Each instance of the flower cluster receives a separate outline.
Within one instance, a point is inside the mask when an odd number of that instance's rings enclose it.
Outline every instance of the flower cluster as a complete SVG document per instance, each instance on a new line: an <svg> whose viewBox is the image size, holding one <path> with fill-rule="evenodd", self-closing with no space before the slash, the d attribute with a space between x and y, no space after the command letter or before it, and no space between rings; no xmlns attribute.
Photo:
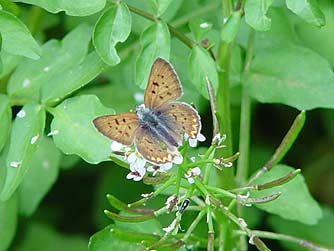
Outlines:
<svg viewBox="0 0 334 251"><path fill-rule="evenodd" d="M111 151L115 153L120 152L124 155L124 159L129 163L130 168L130 172L126 177L127 179L131 179L135 181L141 181L147 172L151 173L154 177L159 172L163 173L169 171L173 166L173 164L181 164L183 161L183 157L178 151L173 153L173 161L159 165L151 163L141 156L141 155L133 146L131 147L123 145L115 141L113 141L110 147ZM201 142L205 141L205 137L200 133L198 133L197 137L194 139L185 134L184 138L188 141L189 145L192 147L196 147L198 141ZM193 178L200 174L197 169L189 171L194 173L190 173L186 177L190 183L193 183Z"/></svg>

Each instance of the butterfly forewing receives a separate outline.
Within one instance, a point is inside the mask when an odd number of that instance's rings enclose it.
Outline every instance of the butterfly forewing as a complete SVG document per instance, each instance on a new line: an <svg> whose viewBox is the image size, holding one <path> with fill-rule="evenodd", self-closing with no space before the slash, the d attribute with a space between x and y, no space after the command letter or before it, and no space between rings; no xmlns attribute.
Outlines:
<svg viewBox="0 0 334 251"><path fill-rule="evenodd" d="M142 128L140 127L137 132L135 138L135 145L138 152L147 160L151 162L160 165L158 164L163 164L169 162L171 162L173 157L171 153L172 152L176 150L174 149L168 149L168 146L162 141L157 138L152 132L152 131L146 128Z"/></svg>
<svg viewBox="0 0 334 251"><path fill-rule="evenodd" d="M144 105L149 108L152 108L162 106L162 105L175 100L182 96L182 90L179 79L175 71L170 63L161 58L157 58L153 64L151 70L147 86L144 97Z"/></svg>
<svg viewBox="0 0 334 251"><path fill-rule="evenodd" d="M201 125L200 118L196 110L188 104L179 102L172 102L158 109L164 116L168 118L169 123L174 123L174 129L183 135L185 133L191 138L196 138L201 129Z"/></svg>
<svg viewBox="0 0 334 251"><path fill-rule="evenodd" d="M98 131L107 137L124 145L130 145L133 143L134 137L139 125L139 120L135 112L130 112L128 113L124 113L113 115L107 115L95 118L93 122Z"/></svg>

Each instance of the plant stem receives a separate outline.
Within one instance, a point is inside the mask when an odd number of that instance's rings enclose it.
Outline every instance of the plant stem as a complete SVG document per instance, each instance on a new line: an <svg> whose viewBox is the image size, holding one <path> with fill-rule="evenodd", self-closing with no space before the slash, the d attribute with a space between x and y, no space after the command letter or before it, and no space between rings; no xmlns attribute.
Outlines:
<svg viewBox="0 0 334 251"><path fill-rule="evenodd" d="M31 33L34 34L35 34L38 29L40 24L41 24L41 18L42 18L44 13L43 9L37 6L32 6L30 9L27 22L27 26Z"/></svg>
<svg viewBox="0 0 334 251"><path fill-rule="evenodd" d="M249 95L246 91L244 86L242 86L242 92L241 109L240 122L239 145L239 149L240 155L238 159L238 163L237 167L236 178L238 184L244 184L248 176L249 162L250 133L251 121L251 103ZM246 74L249 72L253 54L254 35L255 33L253 29L252 29L249 35L245 61L244 74Z"/></svg>
<svg viewBox="0 0 334 251"><path fill-rule="evenodd" d="M270 170L284 157L295 141L300 132L304 125L306 116L305 111L302 111L296 118L293 123L289 130L283 139L281 143L271 158L254 176L249 180L248 184L250 184L260 176L264 173Z"/></svg>
<svg viewBox="0 0 334 251"><path fill-rule="evenodd" d="M311 249L315 251L334 251L334 247L326 247L319 245L307 240L295 237L285 234L276 233L265 231L253 230L252 233L256 236L263 238L272 239L276 240L292 242L304 247ZM239 235L246 235L248 234L244 231L240 230L237 230L233 232Z"/></svg>
<svg viewBox="0 0 334 251"><path fill-rule="evenodd" d="M205 215L207 210L205 209L207 208L205 208L201 210L195 219L189 227L187 231L184 236L183 235L182 241L186 242L186 241L189 237L195 228L204 216Z"/></svg>
<svg viewBox="0 0 334 251"><path fill-rule="evenodd" d="M171 25L167 23L169 30L171 33L190 48L193 48L196 44L197 43L193 41L186 36L182 33L177 30L176 28ZM135 7L128 4L127 5L130 11L147 19L155 22L159 20L159 18L154 16L147 12L136 8L137 7Z"/></svg>

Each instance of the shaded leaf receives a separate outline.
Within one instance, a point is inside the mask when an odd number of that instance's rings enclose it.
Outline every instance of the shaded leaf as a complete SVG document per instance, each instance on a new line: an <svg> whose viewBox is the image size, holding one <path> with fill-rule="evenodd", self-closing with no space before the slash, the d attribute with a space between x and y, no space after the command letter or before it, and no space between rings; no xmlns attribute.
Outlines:
<svg viewBox="0 0 334 251"><path fill-rule="evenodd" d="M46 250L51 251L67 250L74 251L87 251L87 237L85 236L75 235L67 233L66 235L58 232L53 228L51 224L39 223L37 222L33 222L26 227L24 235L18 246L16 250L27 250L42 251Z"/></svg>
<svg viewBox="0 0 334 251"><path fill-rule="evenodd" d="M32 36L30 32L23 22L15 16L9 12L3 11L5 10L0 10L0 24L1 22L0 31L2 39L2 49L12 54L24 56L33 59L37 59L40 57L41 51L39 46Z"/></svg>
<svg viewBox="0 0 334 251"><path fill-rule="evenodd" d="M255 204L255 206L267 212L281 216L282 218L301 222L305 224L312 225L316 224L323 215L321 209L316 201L314 200L309 192L303 176L298 174L294 179L283 185L260 191L251 191L251 197L260 197L267 196L274 193L281 192L281 196L277 199L273 201L261 204ZM285 165L276 165L271 171L264 174L255 180L254 184L262 184L282 177L294 169Z"/></svg>
<svg viewBox="0 0 334 251"><path fill-rule="evenodd" d="M61 76L68 72L73 67L81 63L86 56L91 35L91 28L86 25L80 25L65 36L61 42L54 40L50 40L42 46L42 55L40 59L35 61L29 60L22 60L18 67L11 76L7 89L8 94L13 98L25 98L38 101L41 86L48 83L52 79Z"/></svg>
<svg viewBox="0 0 334 251"><path fill-rule="evenodd" d="M266 31L270 29L271 25L271 19L267 17L267 12L273 1L274 0L246 0L245 7L244 6L245 16L246 22L253 28L258 31Z"/></svg>
<svg viewBox="0 0 334 251"><path fill-rule="evenodd" d="M326 108L334 108L334 76L332 69L328 62L320 56L309 49L295 46L286 46L282 48L272 48L262 52L257 53L252 63L251 69L251 73L246 77L245 82L248 91L251 96L261 102L270 103L282 103L296 108L300 110L307 110L321 107Z"/></svg>
<svg viewBox="0 0 334 251"><path fill-rule="evenodd" d="M0 153L4 146L9 135L10 128L11 124L12 114L10 106L8 97L6 95L2 94L0 94L0 122L1 120L0 127Z"/></svg>
<svg viewBox="0 0 334 251"><path fill-rule="evenodd" d="M23 180L18 189L19 195L19 205L20 213L26 216L32 215L37 208L39 204L56 180L58 176L59 164L61 155L59 151L56 147L51 139L44 136L41 140L38 149L34 152L32 157L28 164L29 168Z"/></svg>
<svg viewBox="0 0 334 251"><path fill-rule="evenodd" d="M218 86L218 76L216 68L215 61L211 57L207 51L203 48L199 46L195 46L192 50L188 61L189 77L190 81L194 84L199 93L208 100L207 81L207 77L213 86L215 91L217 90Z"/></svg>
<svg viewBox="0 0 334 251"><path fill-rule="evenodd" d="M330 246L334 246L334 239L332 238L334 221L334 210L330 208L323 208L323 218L319 220L317 224L313 226L309 226L301 223L297 223L292 221L285 220L277 216L269 216L269 223L272 228L279 233L282 233L295 236L304 239L308 240L321 245ZM305 251L311 249L304 248L298 245L287 242L282 242L282 244L291 250L296 250Z"/></svg>
<svg viewBox="0 0 334 251"><path fill-rule="evenodd" d="M51 1L47 0L12 0L15 2L21 2L39 6L43 8L52 13L57 13L63 11L68 15L77 16L87 16L95 13L103 9L106 3L106 0L93 0L95 1L87 0L70 0L72 1L64 0Z"/></svg>
<svg viewBox="0 0 334 251"><path fill-rule="evenodd" d="M66 154L74 154L78 155L86 161L93 164L108 160L111 152L110 147L111 141L96 130L92 122L94 118L102 115L113 114L114 110L103 106L95 95L85 95L83 96L79 96L67 99L51 111L54 118L51 124L51 132L53 132L53 138L56 146Z"/></svg>
<svg viewBox="0 0 334 251"><path fill-rule="evenodd" d="M35 103L27 103L17 115L14 122L10 138L10 145L6 161L6 179L4 187L1 193L1 200L8 200L12 195L22 181L27 171L29 166L28 164L34 152L35 152L44 129L45 123L45 111L43 107Z"/></svg>
<svg viewBox="0 0 334 251"><path fill-rule="evenodd" d="M119 63L120 59L117 53L115 46L120 42L124 42L128 37L131 31L131 15L127 5L123 3L118 4L114 5L102 14L95 26L93 34L93 43L97 52L104 62L110 65L115 65Z"/></svg>
<svg viewBox="0 0 334 251"><path fill-rule="evenodd" d="M161 57L167 60L169 59L170 51L170 34L166 23L160 21L151 26L143 32L140 39L141 51L137 59L136 66L136 84L140 86L143 90L146 87L151 67L154 61L157 57Z"/></svg>
<svg viewBox="0 0 334 251"><path fill-rule="evenodd" d="M286 0L286 4L289 9L301 18L307 22L313 24L317 26L321 26L325 25L325 17L318 4L317 1L313 0Z"/></svg>
<svg viewBox="0 0 334 251"><path fill-rule="evenodd" d="M105 69L106 65L95 52L91 52L84 60L81 64L72 67L62 74L58 74L55 76L42 86L41 93L41 101L46 104L51 105L55 104L68 95L81 88L92 80L97 76ZM57 88L54 87L57 86Z"/></svg>

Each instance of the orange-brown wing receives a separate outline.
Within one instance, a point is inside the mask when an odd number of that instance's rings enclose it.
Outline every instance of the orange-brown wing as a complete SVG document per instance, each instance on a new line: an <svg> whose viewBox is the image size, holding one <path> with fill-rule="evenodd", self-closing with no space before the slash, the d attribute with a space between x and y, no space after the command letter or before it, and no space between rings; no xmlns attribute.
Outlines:
<svg viewBox="0 0 334 251"><path fill-rule="evenodd" d="M174 129L181 134L187 133L190 138L196 138L201 129L200 117L195 109L189 105L185 103L179 102L172 102L172 103L165 105L158 110L162 113L162 115L168 118L169 123L174 123Z"/></svg>
<svg viewBox="0 0 334 251"><path fill-rule="evenodd" d="M182 96L182 88L180 84L180 81L175 71L170 63L165 60L161 58L157 58L153 64L151 70L147 86L144 97L144 102L145 106L151 108L155 108L167 103L175 100Z"/></svg>
<svg viewBox="0 0 334 251"><path fill-rule="evenodd" d="M150 162L160 165L172 161L173 157L171 152L173 152L177 149L171 149L169 150L166 144L160 140L148 129L142 128L140 127L137 132L136 134L135 141L135 145L137 150L142 156L144 158Z"/></svg>
<svg viewBox="0 0 334 251"><path fill-rule="evenodd" d="M98 117L93 120L93 122L98 131L107 137L124 145L132 145L136 131L139 125L139 120L135 112L130 112L128 113L124 113L113 115L107 115Z"/></svg>

